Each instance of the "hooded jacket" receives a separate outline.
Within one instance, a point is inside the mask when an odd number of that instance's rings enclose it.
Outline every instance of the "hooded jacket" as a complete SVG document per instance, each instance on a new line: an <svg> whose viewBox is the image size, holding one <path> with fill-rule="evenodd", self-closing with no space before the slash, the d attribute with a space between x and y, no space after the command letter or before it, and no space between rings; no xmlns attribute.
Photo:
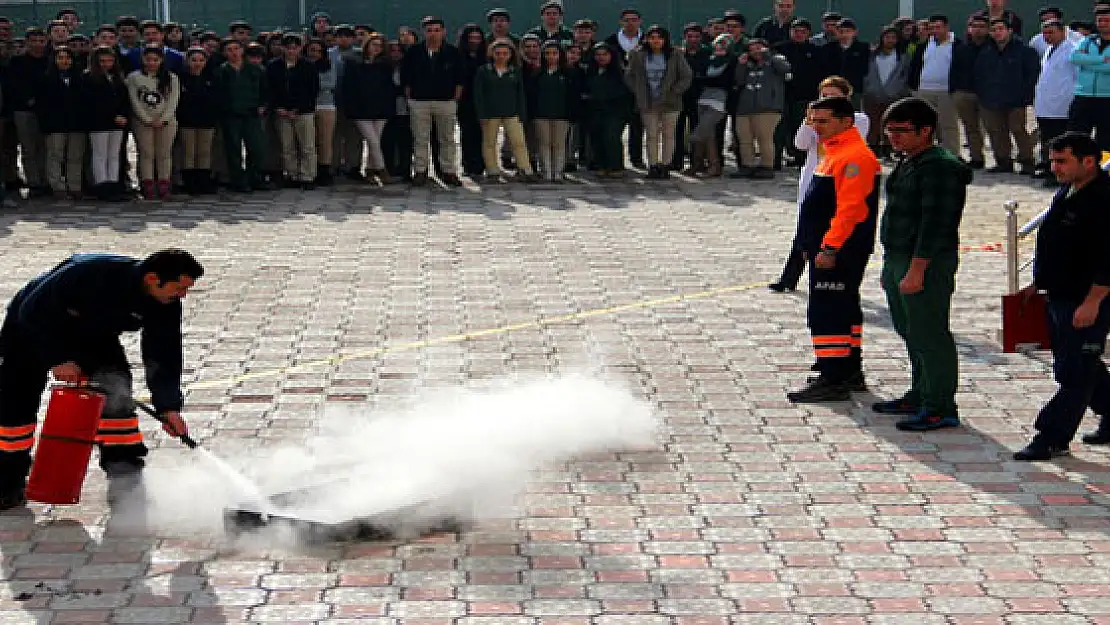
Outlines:
<svg viewBox="0 0 1110 625"><path fill-rule="evenodd" d="M907 255L917 258L927 259L958 254L960 224L967 195L967 188L973 180L972 169L949 151L939 146L932 146L916 156L903 159L894 169L886 181L887 205L880 224L880 240L887 255Z"/></svg>

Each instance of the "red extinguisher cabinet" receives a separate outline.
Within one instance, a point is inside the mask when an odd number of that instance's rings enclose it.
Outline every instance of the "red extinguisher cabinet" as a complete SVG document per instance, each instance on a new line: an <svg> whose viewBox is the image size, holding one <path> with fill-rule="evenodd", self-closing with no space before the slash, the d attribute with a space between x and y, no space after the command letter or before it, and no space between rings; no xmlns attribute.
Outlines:
<svg viewBox="0 0 1110 625"><path fill-rule="evenodd" d="M100 420L106 401L105 395L88 388L68 386L57 386L52 389L44 422L40 434L25 493L27 500L51 504L78 504L93 448L96 443Z"/></svg>

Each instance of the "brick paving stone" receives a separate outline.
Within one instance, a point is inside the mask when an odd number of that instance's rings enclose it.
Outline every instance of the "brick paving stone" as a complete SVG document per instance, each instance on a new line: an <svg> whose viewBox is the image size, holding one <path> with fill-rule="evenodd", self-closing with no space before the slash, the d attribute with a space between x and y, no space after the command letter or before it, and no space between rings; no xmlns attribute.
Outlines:
<svg viewBox="0 0 1110 625"><path fill-rule="evenodd" d="M1008 455L1027 440L1037 408L1054 392L1049 357L1000 354L996 341L1006 256L986 250L963 254L952 324L961 354L960 403L964 429L908 435L868 409L871 394L838 406L791 406L783 395L806 377L810 354L803 295L772 295L759 284L777 276L794 230L794 173L773 182L638 181L457 191L336 189L111 207L28 206L0 213L0 296L7 298L26 280L74 249L112 249L137 255L167 244L197 249L210 271L185 306L186 378L213 382L340 353L391 347L548 317L735 285L751 288L475 338L186 391L193 432L218 455L256 454L315 429L325 405L388 407L419 399L421 389L535 371L561 371L587 361L632 386L662 411L666 425L660 450L606 454L537 472L513 519L485 523L463 537L403 544L326 546L317 553L254 553L185 539L112 536L103 477L91 471L82 504L0 514L0 623L129 622L303 622L390 625L580 625L1055 624L1110 622L1110 524L1105 521L1110 479L1103 454L1076 443L1073 458L1033 465L1014 463ZM863 286L867 379L875 397L902 393L909 376L904 347L889 326L877 255ZM1020 177L976 173L961 236L968 245L1002 241L1004 198L1019 199L1022 219L1039 212L1051 195ZM187 459L186 453L145 422L156 462ZM133 362L140 362L135 336L124 341Z"/></svg>

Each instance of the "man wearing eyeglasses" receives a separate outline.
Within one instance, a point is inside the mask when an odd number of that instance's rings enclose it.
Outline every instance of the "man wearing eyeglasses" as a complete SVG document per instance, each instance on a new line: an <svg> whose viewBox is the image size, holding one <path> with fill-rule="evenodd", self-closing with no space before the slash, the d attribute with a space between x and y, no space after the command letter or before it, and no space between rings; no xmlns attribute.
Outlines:
<svg viewBox="0 0 1110 625"><path fill-rule="evenodd" d="M885 251L881 282L886 294L894 328L906 344L911 364L911 387L902 398L875 403L872 408L877 413L906 416L895 425L903 431L927 431L960 425L955 398L958 374L958 356L949 321L958 262L959 228L966 200L967 186L972 182L972 169L953 153L935 144L939 113L926 101L917 97L899 100L887 110L882 124L894 150L904 155L886 181L887 206L880 225L880 240Z"/></svg>

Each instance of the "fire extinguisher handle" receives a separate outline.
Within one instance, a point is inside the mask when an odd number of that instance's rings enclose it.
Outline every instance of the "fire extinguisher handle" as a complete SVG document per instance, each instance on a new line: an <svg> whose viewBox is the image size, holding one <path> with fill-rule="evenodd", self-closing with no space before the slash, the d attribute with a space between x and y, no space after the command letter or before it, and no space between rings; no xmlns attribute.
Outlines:
<svg viewBox="0 0 1110 625"><path fill-rule="evenodd" d="M143 402L135 400L134 404L140 409L160 422L165 424L166 420L151 406ZM191 449L195 449L199 446L198 443L187 434L183 434L176 437L184 444Z"/></svg>

